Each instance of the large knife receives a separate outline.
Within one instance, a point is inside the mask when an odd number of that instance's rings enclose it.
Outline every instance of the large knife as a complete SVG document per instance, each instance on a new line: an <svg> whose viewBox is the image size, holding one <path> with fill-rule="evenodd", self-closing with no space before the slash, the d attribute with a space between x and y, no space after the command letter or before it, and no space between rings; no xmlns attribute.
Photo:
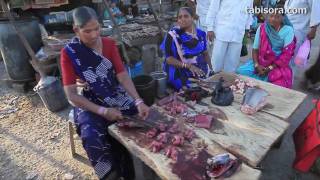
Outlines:
<svg viewBox="0 0 320 180"><path fill-rule="evenodd" d="M210 81L201 79L189 78L188 79L189 81L195 83L202 88L211 92L215 87L218 83L218 81Z"/></svg>
<svg viewBox="0 0 320 180"><path fill-rule="evenodd" d="M209 80L211 81L208 80L199 78L199 79L192 78L188 78L189 81L200 84L215 85L220 81L215 81Z"/></svg>
<svg viewBox="0 0 320 180"><path fill-rule="evenodd" d="M127 116L125 115L123 116L125 120L127 120L135 122L139 124L141 124L147 127L153 128L157 128L158 127L156 123L151 121L145 120L143 120L137 116Z"/></svg>

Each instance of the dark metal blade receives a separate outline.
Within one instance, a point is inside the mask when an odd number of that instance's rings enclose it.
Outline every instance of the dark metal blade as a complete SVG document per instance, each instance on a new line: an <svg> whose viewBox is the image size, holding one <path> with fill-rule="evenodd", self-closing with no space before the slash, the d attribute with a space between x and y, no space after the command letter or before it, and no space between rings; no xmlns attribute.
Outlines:
<svg viewBox="0 0 320 180"><path fill-rule="evenodd" d="M139 124L141 124L148 127L155 128L157 127L156 123L150 121L144 120L143 120L140 118L136 116L122 116L127 120L133 121Z"/></svg>

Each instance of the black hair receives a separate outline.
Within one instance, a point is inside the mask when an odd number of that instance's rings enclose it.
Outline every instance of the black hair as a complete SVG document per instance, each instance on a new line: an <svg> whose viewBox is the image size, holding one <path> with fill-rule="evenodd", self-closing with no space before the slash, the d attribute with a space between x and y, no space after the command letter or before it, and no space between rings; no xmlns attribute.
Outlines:
<svg viewBox="0 0 320 180"><path fill-rule="evenodd" d="M285 11L284 4L280 3L277 3L276 6L276 8L281 9L281 13L278 14L281 14L283 16L285 16Z"/></svg>
<svg viewBox="0 0 320 180"><path fill-rule="evenodd" d="M81 28L85 26L90 20L95 19L93 20L98 20L98 17L94 9L91 8L86 6L82 6L73 10L73 21L75 26L79 26Z"/></svg>
<svg viewBox="0 0 320 180"><path fill-rule="evenodd" d="M178 12L177 16L179 16L180 11L183 10L187 11L190 15L192 17L194 17L194 10L193 12L192 8L188 7L181 7Z"/></svg>
<svg viewBox="0 0 320 180"><path fill-rule="evenodd" d="M285 14L284 4L276 3L275 5L269 8L269 13L273 12L271 13L273 14L278 14L284 16ZM270 11L271 10L273 11Z"/></svg>
<svg viewBox="0 0 320 180"><path fill-rule="evenodd" d="M132 4L136 4L136 0L131 0L130 3Z"/></svg>

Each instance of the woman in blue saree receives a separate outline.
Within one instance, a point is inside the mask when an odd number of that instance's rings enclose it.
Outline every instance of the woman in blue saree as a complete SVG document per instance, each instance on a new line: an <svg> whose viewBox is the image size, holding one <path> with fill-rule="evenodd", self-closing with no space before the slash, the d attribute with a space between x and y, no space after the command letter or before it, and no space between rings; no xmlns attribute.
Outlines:
<svg viewBox="0 0 320 180"><path fill-rule="evenodd" d="M149 109L139 96L130 78L124 68L115 43L114 41L108 38L100 38L100 26L98 22L98 18L94 10L88 7L79 7L73 11L74 26L74 30L77 36L61 51L61 66L65 93L69 101L74 107L74 116L77 132L82 140L83 146L94 169L99 179L112 179L109 174L116 174L110 172L116 172L121 176L128 177L125 179L132 179L128 176L130 168L123 168L130 163L128 156L123 156L126 150L108 134L107 127L116 121L123 119L123 115L133 115L138 114L144 120L148 115ZM87 84L82 96L77 93L77 87L76 83L78 79ZM125 162L119 160L126 157Z"/></svg>
<svg viewBox="0 0 320 180"><path fill-rule="evenodd" d="M165 60L163 66L164 70L168 76L168 83L173 86L176 90L180 90L184 86L188 87L190 77L197 78L205 77L212 68L212 67L209 55L207 51L207 41L205 32L195 27L193 21L194 14L191 8L185 7L181 7L178 13L178 20L177 22L178 26L172 28L168 33L166 37L161 46L161 49L164 50Z"/></svg>

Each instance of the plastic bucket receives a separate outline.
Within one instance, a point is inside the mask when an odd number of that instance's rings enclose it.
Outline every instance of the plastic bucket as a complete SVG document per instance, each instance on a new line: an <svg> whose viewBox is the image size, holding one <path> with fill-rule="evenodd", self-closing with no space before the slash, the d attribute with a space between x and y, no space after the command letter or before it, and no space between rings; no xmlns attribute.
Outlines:
<svg viewBox="0 0 320 180"><path fill-rule="evenodd" d="M34 90L37 92L41 99L47 109L53 112L55 112L63 109L69 105L69 104L66 98L60 82L58 79L53 82L52 83Z"/></svg>
<svg viewBox="0 0 320 180"><path fill-rule="evenodd" d="M133 82L135 86L138 93L144 101L146 105L151 106L154 102L156 94L155 83L155 81L151 76L147 75L141 75L134 78L133 77Z"/></svg>
<svg viewBox="0 0 320 180"><path fill-rule="evenodd" d="M160 71L156 71L149 74L151 75L149 76L153 77L153 78L156 82L156 94L158 98L161 98L167 95L166 88L167 90L167 74L164 72Z"/></svg>

